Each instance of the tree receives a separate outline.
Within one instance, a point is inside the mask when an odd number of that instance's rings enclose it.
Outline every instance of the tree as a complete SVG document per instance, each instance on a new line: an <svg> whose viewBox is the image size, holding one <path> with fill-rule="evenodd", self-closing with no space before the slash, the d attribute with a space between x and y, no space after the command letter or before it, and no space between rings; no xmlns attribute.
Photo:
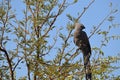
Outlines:
<svg viewBox="0 0 120 80"><path fill-rule="evenodd" d="M81 52L73 46L72 42L73 38L74 23L80 20L83 15L95 2L95 0L93 0L87 5L86 6L80 14L78 10L78 14L76 18L74 16L70 14L65 14L68 18L67 20L66 27L59 27L60 23L59 25L55 25L61 15L64 14L64 11L71 6L75 5L77 3L80 1L74 0L70 2L66 0L23 0L22 5L23 3L24 7L22 19L19 19L16 15L11 4L12 1L8 0L3 0L1 1L0 10L0 75L0 79L5 80L15 80L17 76L16 75L18 69L22 70L24 68L26 73L28 74L18 79L21 80L73 80L80 80L84 79L84 74L83 63L81 59L80 54ZM111 10L109 14L104 17L98 25L99 26L93 26L93 29L91 29L91 33L89 37L89 39L96 37L102 36L101 41L102 42L99 42L100 47L98 46L92 46L92 54L95 54L95 56L91 58L92 74L92 76L93 80L99 80L112 79L119 80L120 76L110 75L115 70L119 69L119 66L115 66L111 64L116 64L116 62L120 60L120 58L119 54L115 56L109 56L105 57L104 54L103 47L107 47L112 38L113 40L120 39L120 35L109 35L110 32L117 27L119 28L119 24L114 22L115 18L115 14L117 13L117 9L112 9L112 3L110 3L110 6ZM108 28L106 29L102 29L101 26L106 22L104 21L109 21ZM50 59L46 59L51 55L55 56ZM19 66L21 65L27 65L25 66Z"/></svg>

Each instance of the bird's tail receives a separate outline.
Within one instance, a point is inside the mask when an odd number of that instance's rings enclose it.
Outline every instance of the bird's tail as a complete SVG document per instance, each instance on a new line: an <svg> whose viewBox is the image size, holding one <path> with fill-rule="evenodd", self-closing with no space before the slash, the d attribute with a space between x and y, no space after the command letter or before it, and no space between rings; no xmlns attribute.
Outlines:
<svg viewBox="0 0 120 80"><path fill-rule="evenodd" d="M92 75L90 62L90 55L83 54L84 62L84 66L85 72L86 80L92 80Z"/></svg>

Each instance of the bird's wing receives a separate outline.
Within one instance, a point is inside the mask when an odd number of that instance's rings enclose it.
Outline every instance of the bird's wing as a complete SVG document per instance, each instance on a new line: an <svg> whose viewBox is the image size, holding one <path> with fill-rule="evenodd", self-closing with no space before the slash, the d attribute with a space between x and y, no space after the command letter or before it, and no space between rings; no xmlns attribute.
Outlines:
<svg viewBox="0 0 120 80"><path fill-rule="evenodd" d="M88 36L87 36L86 32L82 31L81 34L83 36L81 36L84 46L85 44L88 48L90 53L91 53L91 48Z"/></svg>

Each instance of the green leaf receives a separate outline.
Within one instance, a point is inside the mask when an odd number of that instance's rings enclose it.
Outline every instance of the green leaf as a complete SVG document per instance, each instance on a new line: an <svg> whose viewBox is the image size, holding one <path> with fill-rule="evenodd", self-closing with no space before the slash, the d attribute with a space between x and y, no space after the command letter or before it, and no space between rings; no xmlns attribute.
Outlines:
<svg viewBox="0 0 120 80"><path fill-rule="evenodd" d="M72 24L68 23L67 26L67 30L69 30L69 31L73 29L74 28Z"/></svg>
<svg viewBox="0 0 120 80"><path fill-rule="evenodd" d="M104 52L101 50L98 52L103 55L104 55Z"/></svg>
<svg viewBox="0 0 120 80"><path fill-rule="evenodd" d="M0 55L0 60L4 60L5 58L1 56Z"/></svg>
<svg viewBox="0 0 120 80"><path fill-rule="evenodd" d="M8 42L6 41L4 41L3 44L4 45Z"/></svg>
<svg viewBox="0 0 120 80"><path fill-rule="evenodd" d="M69 20L73 21L73 19L71 15L69 14L65 15L67 16Z"/></svg>
<svg viewBox="0 0 120 80"><path fill-rule="evenodd" d="M109 7L112 7L112 2L110 2Z"/></svg>
<svg viewBox="0 0 120 80"><path fill-rule="evenodd" d="M74 3L77 3L78 1L79 0L74 0Z"/></svg>
<svg viewBox="0 0 120 80"><path fill-rule="evenodd" d="M108 21L113 21L115 17L114 16L110 16L108 19Z"/></svg>
<svg viewBox="0 0 120 80"><path fill-rule="evenodd" d="M52 26L51 30L52 30L57 26Z"/></svg>
<svg viewBox="0 0 120 80"><path fill-rule="evenodd" d="M59 37L64 40L66 39L65 34L64 36L61 32L59 35Z"/></svg>
<svg viewBox="0 0 120 80"><path fill-rule="evenodd" d="M4 11L2 7L0 7L0 17L2 17L6 14L5 9Z"/></svg>
<svg viewBox="0 0 120 80"><path fill-rule="evenodd" d="M15 18L15 15L11 15L10 14L9 19L11 19Z"/></svg>
<svg viewBox="0 0 120 80"><path fill-rule="evenodd" d="M119 10L115 9L111 11L113 12L111 13L115 13Z"/></svg>
<svg viewBox="0 0 120 80"><path fill-rule="evenodd" d="M23 26L24 26L24 22L22 21L18 22Z"/></svg>

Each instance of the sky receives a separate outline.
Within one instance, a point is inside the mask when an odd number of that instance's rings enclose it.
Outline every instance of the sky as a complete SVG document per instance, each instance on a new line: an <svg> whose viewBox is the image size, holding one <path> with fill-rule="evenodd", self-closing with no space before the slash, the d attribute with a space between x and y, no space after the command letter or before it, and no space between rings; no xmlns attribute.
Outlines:
<svg viewBox="0 0 120 80"><path fill-rule="evenodd" d="M91 31L93 27L93 26L97 26L104 18L108 13L109 15L110 9L109 5L111 1L113 3L113 7L111 8L117 8L118 10L118 11L115 15L114 13L115 18L114 22L119 23L120 25L120 0L95 0L95 1L85 13L81 18L79 22L84 24L86 28L85 30L89 37ZM56 22L55 24L59 29L62 25L62 27L66 27L66 23L68 22L68 17L67 19L66 14L69 14L75 17L77 17L77 13L79 12L80 14L83 10L83 8L89 4L91 0L79 0L79 2L75 4L68 7L63 13L63 14L58 17ZM120 54L120 40L110 40L110 41L107 46L108 47L103 47L103 49L102 50L106 53L103 55L108 56L113 56L117 55L118 51ZM21 9L22 11L25 7L24 8L24 4L21 3L21 0L11 0L12 2L12 7L16 10L17 18L22 19L22 15L23 16ZM99 46L100 40L102 36L96 35L95 35L90 38L90 42L92 47ZM115 28L114 30L113 28L109 34L110 35L120 35L120 28ZM107 21L105 21L101 26L102 29L105 30L107 29L109 24L111 24ZM48 57L51 58L52 58L53 55L49 54ZM21 76L25 74L26 73L22 74L24 73L16 75L19 76ZM56 35L52 32L50 34L52 35ZM64 31L64 35L65 34L68 32ZM21 70L18 70L18 72L21 72ZM73 0L69 0L67 1L71 1ZM93 53L92 55L94 55ZM23 70L24 72L24 69Z"/></svg>

